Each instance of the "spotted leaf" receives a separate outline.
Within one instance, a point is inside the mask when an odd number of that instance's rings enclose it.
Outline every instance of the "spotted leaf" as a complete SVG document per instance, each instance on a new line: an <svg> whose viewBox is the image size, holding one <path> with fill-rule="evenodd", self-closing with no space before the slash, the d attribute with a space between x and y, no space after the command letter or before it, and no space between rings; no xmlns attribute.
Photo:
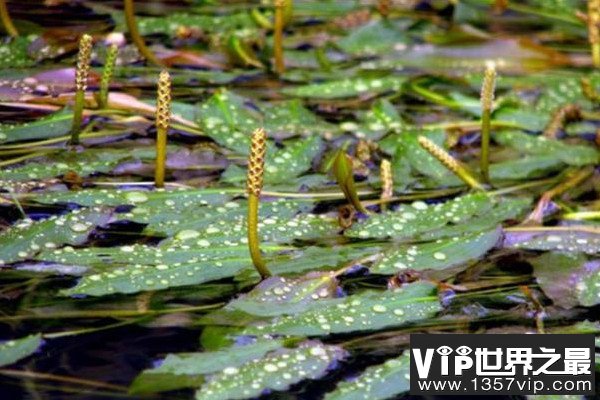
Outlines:
<svg viewBox="0 0 600 400"><path fill-rule="evenodd" d="M376 95L388 92L395 92L400 90L406 78L398 76L388 76L380 78L351 78L335 81L311 84L291 88L283 89L282 93L291 96L306 98L332 99L352 97L362 95Z"/></svg>
<svg viewBox="0 0 600 400"><path fill-rule="evenodd" d="M42 339L41 334L36 334L25 337L0 343L0 367L12 364L34 353L42 344Z"/></svg>
<svg viewBox="0 0 600 400"><path fill-rule="evenodd" d="M386 274L394 274L407 269L420 270L434 269L439 270L458 266L464 264L465 269L468 261L475 260L481 257L497 244L501 236L501 229L497 229L437 240L433 242L420 243L390 248L370 270L375 273Z"/></svg>
<svg viewBox="0 0 600 400"><path fill-rule="evenodd" d="M236 346L213 352L169 354L156 368L145 370L135 379L130 388L130 392L134 394L167 391L187 387L200 387L204 380L204 375L225 371L229 371L255 359L259 359L269 352L282 347L282 342L278 340L257 341L257 342L242 346Z"/></svg>
<svg viewBox="0 0 600 400"><path fill-rule="evenodd" d="M596 254L600 253L600 233L594 226L572 226L568 227L524 227L514 228L505 232L504 246L524 249L554 251L592 254Z"/></svg>
<svg viewBox="0 0 600 400"><path fill-rule="evenodd" d="M67 110L63 110L31 122L20 124L0 124L0 143L9 143L21 141L59 137L69 133L72 123L73 113Z"/></svg>
<svg viewBox="0 0 600 400"><path fill-rule="evenodd" d="M297 348L290 349L286 348L268 353L263 357L244 364L236 368L227 368L211 377L196 394L196 400L221 400L254 398L273 390L281 391L287 389L294 384L309 379L317 379L322 377L340 361L347 356L347 352L337 346L327 345L314 341L301 343Z"/></svg>
<svg viewBox="0 0 600 400"><path fill-rule="evenodd" d="M302 311L310 307L313 302L335 297L338 289L336 280L331 273L313 273L303 277L295 278L272 277L263 281L251 291L230 302L225 308L240 310L246 313L258 316L275 316L284 314L291 315Z"/></svg>
<svg viewBox="0 0 600 400"><path fill-rule="evenodd" d="M173 212L183 209L200 207L211 204L223 204L232 196L223 190L215 189L179 189L167 190L159 189L151 191L139 190L131 190L87 189L80 191L51 192L40 194L30 197L37 202L49 204L60 203L74 203L83 206L96 206L100 205L111 206L131 205L139 207L148 207L158 212L169 210Z"/></svg>
<svg viewBox="0 0 600 400"><path fill-rule="evenodd" d="M361 400L365 399L378 400L393 398L410 390L410 359L408 350L400 356L389 360L382 364L369 367L357 377L339 383L334 391L326 394L324 400Z"/></svg>
<svg viewBox="0 0 600 400"><path fill-rule="evenodd" d="M401 289L385 291L367 291L342 298L325 300L317 302L309 309L295 315L276 317L269 323L261 322L244 330L244 333L253 335L268 334L314 336L361 331L368 331L401 326L417 321L433 317L440 311L441 307L435 293L435 288L432 284L419 282L408 285Z"/></svg>
<svg viewBox="0 0 600 400"><path fill-rule="evenodd" d="M478 193L462 196L444 203L429 205L423 202L416 202L411 205L403 205L396 210L374 215L360 223L354 225L345 232L347 236L359 238L385 238L404 239L413 238L421 234L438 229L450 224L460 224L476 216L483 215L493 207L494 200L483 193Z"/></svg>
<svg viewBox="0 0 600 400"><path fill-rule="evenodd" d="M11 263L31 258L42 250L55 248L66 244L77 245L84 243L95 227L104 225L110 221L112 214L103 209L97 208L76 210L61 216L53 216L44 220L36 221L25 219L20 221L6 230L0 233L0 258L0 264Z"/></svg>
<svg viewBox="0 0 600 400"><path fill-rule="evenodd" d="M530 261L534 267L534 275L543 291L557 305L564 308L572 308L579 305L589 307L600 303L600 260L589 260L583 253L546 253Z"/></svg>

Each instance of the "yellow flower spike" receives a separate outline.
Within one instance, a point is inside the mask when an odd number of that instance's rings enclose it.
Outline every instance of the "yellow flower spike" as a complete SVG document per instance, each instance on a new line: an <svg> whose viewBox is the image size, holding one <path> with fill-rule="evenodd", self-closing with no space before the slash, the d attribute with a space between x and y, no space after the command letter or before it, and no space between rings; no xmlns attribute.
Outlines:
<svg viewBox="0 0 600 400"><path fill-rule="evenodd" d="M0 0L0 18L5 30L10 36L15 37L19 36L19 34L13 23L9 13L5 0Z"/></svg>
<svg viewBox="0 0 600 400"><path fill-rule="evenodd" d="M588 13L587 17L588 31L588 39L592 49L592 58L594 67L600 68L600 0L588 0Z"/></svg>
<svg viewBox="0 0 600 400"><path fill-rule="evenodd" d="M247 185L248 203L247 226L248 244L251 257L254 266L263 280L272 274L267 267L262 257L260 249L260 242L258 234L258 216L259 200L263 185L264 168L266 149L266 132L262 127L254 131L252 135L250 152L248 164Z"/></svg>
<svg viewBox="0 0 600 400"><path fill-rule="evenodd" d="M79 135L83 120L83 113L85 98L85 92L87 88L87 83L90 67L92 44L92 38L89 34L84 34L79 41L79 48L75 78L75 87L76 91L75 96L75 100L73 112L73 121L71 131L71 137L70 144L75 145L79 144Z"/></svg>
<svg viewBox="0 0 600 400"><path fill-rule="evenodd" d="M480 168L483 179L486 183L490 183L489 172L490 134L491 136L491 115L493 108L496 74L495 65L491 62L487 67L485 73L481 91L481 106L482 110L481 121L481 139L480 162Z"/></svg>
<svg viewBox="0 0 600 400"><path fill-rule="evenodd" d="M423 136L419 136L418 140L420 145L448 169L456 175L472 189L481 190L485 190L482 184L476 180L470 172L459 161L455 159L443 149L436 144L434 142Z"/></svg>
<svg viewBox="0 0 600 400"><path fill-rule="evenodd" d="M568 104L557 109L552 115L552 117L543 132L543 136L549 139L556 139L560 131L564 127L567 122L571 121L575 121L581 119L581 110L578 105L572 104Z"/></svg>
<svg viewBox="0 0 600 400"><path fill-rule="evenodd" d="M166 159L166 155L167 135L169 127L171 112L171 81L170 74L166 71L162 71L159 76L157 94L156 119L156 132L157 130L156 144L155 186L161 189L164 185Z"/></svg>
<svg viewBox="0 0 600 400"><path fill-rule="evenodd" d="M274 32L273 37L274 41L273 45L274 57L274 69L277 74L281 75L285 72L285 68L283 46L283 31L285 22L284 20L285 4L285 0L275 0L274 4L275 8L275 13Z"/></svg>
<svg viewBox="0 0 600 400"><path fill-rule="evenodd" d="M380 197L382 201L381 206L382 211L387 208L387 203L393 196L393 180L390 161L386 159L382 159L380 166L380 177L382 188L381 197Z"/></svg>
<svg viewBox="0 0 600 400"><path fill-rule="evenodd" d="M128 30L132 40L140 53L147 61L158 66L162 66L163 64L146 45L144 40L139 32L137 24L135 18L135 12L133 0L124 0L124 10L125 18Z"/></svg>
<svg viewBox="0 0 600 400"><path fill-rule="evenodd" d="M100 87L98 95L98 106L101 110L108 106L108 98L111 80L113 75L118 53L118 47L114 44L108 48L100 84Z"/></svg>

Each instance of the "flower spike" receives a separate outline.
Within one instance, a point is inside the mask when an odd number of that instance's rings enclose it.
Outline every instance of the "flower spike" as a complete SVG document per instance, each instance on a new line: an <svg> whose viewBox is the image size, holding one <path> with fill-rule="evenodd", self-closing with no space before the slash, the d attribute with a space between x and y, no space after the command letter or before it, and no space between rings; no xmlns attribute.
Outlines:
<svg viewBox="0 0 600 400"><path fill-rule="evenodd" d="M170 123L171 107L171 81L170 74L166 71L162 71L159 76L157 94L156 121L156 131L157 131L156 146L155 187L164 187L166 159L166 153L167 135Z"/></svg>
<svg viewBox="0 0 600 400"><path fill-rule="evenodd" d="M253 131L248 166L247 184L248 202L247 229L249 250L253 264L263 280L272 275L267 267L262 257L260 250L260 242L258 234L258 214L259 200L263 185L264 169L266 150L266 132L262 127Z"/></svg>
<svg viewBox="0 0 600 400"><path fill-rule="evenodd" d="M456 175L472 189L481 190L485 190L481 183L477 181L467 169L459 161L455 159L443 149L436 144L434 142L423 136L419 136L418 140L420 145L448 169Z"/></svg>
<svg viewBox="0 0 600 400"><path fill-rule="evenodd" d="M71 131L71 139L70 143L73 145L79 144L79 135L83 120L83 113L85 97L85 92L87 88L87 83L90 67L92 44L92 38L89 34L84 34L79 41L79 49L76 69L75 82L75 90L76 88L73 121Z"/></svg>

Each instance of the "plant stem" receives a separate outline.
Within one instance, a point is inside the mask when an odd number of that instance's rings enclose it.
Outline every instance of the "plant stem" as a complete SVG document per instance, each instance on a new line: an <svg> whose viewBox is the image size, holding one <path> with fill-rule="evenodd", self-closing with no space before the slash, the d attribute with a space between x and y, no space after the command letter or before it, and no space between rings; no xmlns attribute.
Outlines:
<svg viewBox="0 0 600 400"><path fill-rule="evenodd" d="M116 61L118 53L118 47L114 44L108 48L106 56L105 63L101 80L98 98L98 106L101 110L107 108L108 104L108 99L110 83L113 75Z"/></svg>
<svg viewBox="0 0 600 400"><path fill-rule="evenodd" d="M482 184L476 180L470 172L459 161L455 159L443 149L433 142L424 136L420 136L418 139L420 145L448 169L452 172L470 187L476 190L485 190Z"/></svg>
<svg viewBox="0 0 600 400"><path fill-rule="evenodd" d="M8 34L13 37L18 37L19 34L13 23L9 13L5 0L0 0L0 18L5 29Z"/></svg>
<svg viewBox="0 0 600 400"><path fill-rule="evenodd" d="M155 182L157 188L164 187L166 160L166 155L167 135L169 127L170 118L171 96L171 82L169 73L163 70L160 75L158 83L156 117L156 127L157 131L156 146Z"/></svg>
<svg viewBox="0 0 600 400"><path fill-rule="evenodd" d="M76 73L75 84L76 88L75 101L73 111L73 121L71 131L71 137L70 144L75 145L79 144L79 136L83 120L83 113L85 97L85 92L87 88L87 81L89 72L92 46L92 36L85 34L80 38L78 58L76 69Z"/></svg>
<svg viewBox="0 0 600 400"><path fill-rule="evenodd" d="M144 40L140 34L137 25L135 18L135 13L133 0L124 0L124 10L126 23L132 40L140 53L146 60L158 66L162 66L163 64L146 45Z"/></svg>
<svg viewBox="0 0 600 400"><path fill-rule="evenodd" d="M248 167L247 185L248 201L247 228L248 245L251 257L254 266L263 280L272 275L262 257L260 249L260 241L258 233L258 218L259 198L262 190L264 174L264 165L266 150L266 132L261 127L253 132Z"/></svg>
<svg viewBox="0 0 600 400"><path fill-rule="evenodd" d="M274 52L275 72L281 76L285 71L284 57L283 48L283 39L284 17L284 0L275 0L275 13L274 36Z"/></svg>
<svg viewBox="0 0 600 400"><path fill-rule="evenodd" d="M29 378L47 380L58 382L105 389L121 392L127 392L128 388L125 386L115 385L99 381L90 380L66 376L24 370L6 369L0 369L0 375L2 375L19 378Z"/></svg>
<svg viewBox="0 0 600 400"><path fill-rule="evenodd" d="M588 13L587 17L588 29L588 39L592 49L592 59L594 67L600 68L600 0L588 0Z"/></svg>
<svg viewBox="0 0 600 400"><path fill-rule="evenodd" d="M258 234L258 219L259 197L251 193L248 198L248 240L250 253L253 264L262 279L270 277L271 273L262 257L260 249L260 240Z"/></svg>
<svg viewBox="0 0 600 400"><path fill-rule="evenodd" d="M493 105L494 91L496 73L494 65L490 64L486 69L483 83L481 93L482 118L481 121L481 143L480 166L481 174L484 181L489 184L490 183L489 170L489 155L491 124L491 114Z"/></svg>

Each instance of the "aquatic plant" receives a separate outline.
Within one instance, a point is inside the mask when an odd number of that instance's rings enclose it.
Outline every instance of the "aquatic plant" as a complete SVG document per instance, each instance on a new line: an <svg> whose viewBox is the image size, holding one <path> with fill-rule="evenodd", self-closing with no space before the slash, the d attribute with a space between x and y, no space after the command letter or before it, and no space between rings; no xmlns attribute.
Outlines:
<svg viewBox="0 0 600 400"><path fill-rule="evenodd" d="M393 180L390 161L386 159L383 159L380 164L380 178L382 187L381 196L381 208L382 210L387 208L387 203L393 196Z"/></svg>
<svg viewBox="0 0 600 400"><path fill-rule="evenodd" d="M260 246L260 240L258 234L258 212L260 195L263 187L265 156L266 154L266 131L262 128L258 128L252 133L250 152L248 163L247 184L248 203L247 226L248 245L253 264L260 276L264 279L272 275L262 257Z"/></svg>
<svg viewBox="0 0 600 400"><path fill-rule="evenodd" d="M15 37L19 36L19 33L14 25L9 12L6 4L6 0L0 0L0 18L2 22L3 26L5 30L10 36Z"/></svg>
<svg viewBox="0 0 600 400"><path fill-rule="evenodd" d="M281 75L285 72L285 68L283 48L284 10L286 6L286 2L291 4L291 0L275 0L274 4L275 8L275 15L273 39L274 41L273 45L275 70L277 74Z"/></svg>
<svg viewBox="0 0 600 400"><path fill-rule="evenodd" d="M113 44L108 47L106 55L105 62L101 79L100 86L97 98L99 108L102 109L106 108L108 104L108 100L110 84L113 75L117 57L118 53L118 49L117 45Z"/></svg>
<svg viewBox="0 0 600 400"><path fill-rule="evenodd" d="M83 114L85 99L85 92L87 88L87 82L89 73L92 47L92 38L89 34L84 34L79 41L79 48L75 76L75 99L73 109L73 119L72 123L70 144L75 145L79 144L79 136L83 121Z"/></svg>
<svg viewBox="0 0 600 400"><path fill-rule="evenodd" d="M594 67L600 68L600 0L588 0L588 12L586 17L586 21L588 26L588 39L591 46L592 52L592 59Z"/></svg>
<svg viewBox="0 0 600 400"><path fill-rule="evenodd" d="M493 107L496 72L494 63L489 63L485 71L481 92L481 139L480 162L480 168L482 177L485 183L490 183L489 170L490 136L491 132L491 115Z"/></svg>
<svg viewBox="0 0 600 400"><path fill-rule="evenodd" d="M452 172L471 188L478 190L484 190L483 186L472 174L465 166L432 141L424 136L419 136L418 141L422 148L426 150L449 170Z"/></svg>
<svg viewBox="0 0 600 400"><path fill-rule="evenodd" d="M164 65L147 46L143 38L139 32L135 17L135 11L134 4L133 0L124 0L124 9L125 19L127 26L128 30L132 40L140 53L147 61L158 66Z"/></svg>
<svg viewBox="0 0 600 400"><path fill-rule="evenodd" d="M160 74L158 82L157 94L156 117L156 152L155 175L155 186L161 189L164 185L166 160L167 136L170 122L171 110L171 80L169 72L163 70Z"/></svg>
<svg viewBox="0 0 600 400"><path fill-rule="evenodd" d="M355 186L352 164L352 160L343 149L339 149L336 155L332 167L334 175L340 188L344 194L348 202L354 206L356 210L365 214L369 213L360 201Z"/></svg>

